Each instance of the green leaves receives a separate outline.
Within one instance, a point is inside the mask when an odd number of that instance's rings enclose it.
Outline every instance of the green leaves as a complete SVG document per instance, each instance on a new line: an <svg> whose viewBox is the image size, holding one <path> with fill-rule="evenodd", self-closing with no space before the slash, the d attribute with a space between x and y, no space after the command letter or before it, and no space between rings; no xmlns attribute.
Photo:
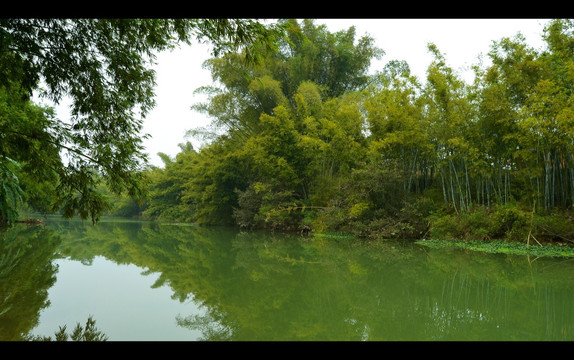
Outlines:
<svg viewBox="0 0 574 360"><path fill-rule="evenodd" d="M36 191L52 190L49 196L55 211L61 210L65 216L91 217L95 221L108 207L106 197L97 189L102 178L111 192L142 199L144 192L142 172L148 162L141 142L147 135L141 133L144 118L154 106L155 73L152 68L157 52L172 48L182 42L189 44L194 37L212 42L216 53L233 51L243 47L250 62L266 51L275 49L278 40L283 34L283 27L278 25L264 25L254 20L202 19L31 19L0 19L0 157L13 159L22 164L21 172L4 180L3 218L14 217L14 201L17 195L15 178L24 177L27 190ZM40 84L43 88L40 95L58 104L66 95L71 101L71 118L60 121L54 118L53 111L34 106L27 101ZM48 182L53 184L51 188L34 185ZM39 201L43 211L47 208L46 201ZM26 200L35 200L32 195Z"/></svg>
<svg viewBox="0 0 574 360"><path fill-rule="evenodd" d="M522 37L504 38L494 44L489 55L492 61L486 68L475 67L476 80L468 85L448 64L436 45L429 44L428 49L434 57L428 68L426 82L422 84L413 76L406 62L392 60L376 76L366 76L371 59L381 54L368 36L356 40L353 28L333 34L310 20L286 20L289 38L280 43L279 52L254 65L244 62L246 53L235 53L208 61L215 85L206 89L209 102L195 106L213 118L213 128L220 132L192 159L182 158L181 172L171 174L171 163L166 160L166 171L172 184L179 184L182 196L174 201L175 207L193 199L194 219L209 222L233 221L244 227L270 226L275 229L308 226L337 231L350 229L363 236L420 236L427 231L427 216L434 210L466 216L478 208L486 211L509 204L536 210L566 209L574 204L574 101L574 63L570 49L572 21L553 21L547 33L549 51L539 52L526 46ZM485 229L472 216L480 233ZM218 26L227 27L233 25L223 20ZM165 193L172 189L165 178Z"/></svg>
<svg viewBox="0 0 574 360"><path fill-rule="evenodd" d="M17 219L18 213L18 208L22 203L22 198L23 192L20 186L18 178L10 168L15 167L19 168L21 166L17 162L5 156L0 156L0 225L7 224L12 224Z"/></svg>

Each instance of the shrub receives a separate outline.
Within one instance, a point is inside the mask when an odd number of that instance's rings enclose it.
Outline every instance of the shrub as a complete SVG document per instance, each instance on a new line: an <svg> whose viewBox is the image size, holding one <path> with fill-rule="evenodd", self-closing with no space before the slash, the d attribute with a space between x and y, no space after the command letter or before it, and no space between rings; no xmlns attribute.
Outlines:
<svg viewBox="0 0 574 360"><path fill-rule="evenodd" d="M527 238L528 235L531 213L521 210L516 204L510 203L506 204L496 206L495 210L491 213L493 223L492 234L492 238L506 238L512 240L523 240Z"/></svg>
<svg viewBox="0 0 574 360"><path fill-rule="evenodd" d="M494 230L496 226L492 218L485 207L476 207L471 212L464 215L462 221L466 230L466 237L470 239L477 240L487 240L494 237Z"/></svg>
<svg viewBox="0 0 574 360"><path fill-rule="evenodd" d="M455 214L434 214L429 216L430 226L430 234L432 239L442 239L446 240L451 239L463 239L466 232L463 224L460 217Z"/></svg>
<svg viewBox="0 0 574 360"><path fill-rule="evenodd" d="M556 241L563 242L561 241L574 242L574 224L568 214L557 213L543 216L541 215L536 215L533 220L532 231L538 241L543 241L547 242Z"/></svg>
<svg viewBox="0 0 574 360"><path fill-rule="evenodd" d="M430 235L434 239L488 240L491 239L502 239L523 241L527 239L530 228L531 213L521 209L515 204L505 204L503 205L496 205L490 210L485 207L475 207L470 212L462 214L435 214L429 217L430 223Z"/></svg>
<svg viewBox="0 0 574 360"><path fill-rule="evenodd" d="M336 200L330 201L328 206L317 211L316 216L312 223L312 227L315 232L336 231L345 231L347 223L346 209Z"/></svg>

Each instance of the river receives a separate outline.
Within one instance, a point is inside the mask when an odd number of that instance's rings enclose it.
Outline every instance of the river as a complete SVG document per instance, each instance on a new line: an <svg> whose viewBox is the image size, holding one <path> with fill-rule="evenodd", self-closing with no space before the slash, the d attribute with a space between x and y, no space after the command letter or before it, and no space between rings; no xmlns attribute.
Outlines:
<svg viewBox="0 0 574 360"><path fill-rule="evenodd" d="M228 228L175 225L105 218L97 226L85 221L49 217L44 226L17 225L0 233L0 341L21 340L23 336L52 336L62 325L71 330L91 317L110 341L574 341L574 263L573 259L482 253L459 249L433 249L407 241L365 241L339 236L306 236L261 232L241 232Z"/></svg>

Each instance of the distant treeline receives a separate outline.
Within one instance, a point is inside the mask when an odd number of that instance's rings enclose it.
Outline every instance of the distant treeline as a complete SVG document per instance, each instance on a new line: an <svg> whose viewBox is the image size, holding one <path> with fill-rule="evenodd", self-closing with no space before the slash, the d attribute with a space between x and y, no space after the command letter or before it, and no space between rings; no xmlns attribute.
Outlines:
<svg viewBox="0 0 574 360"><path fill-rule="evenodd" d="M161 153L165 167L145 170L150 192L147 200L141 207L129 202L115 208L117 212L154 219L290 231L343 231L371 238L420 238L425 237L572 241L574 235L570 213L574 200L574 22L564 19L550 21L544 32L545 49L532 49L521 35L505 34L491 46L488 65L476 64L474 83L466 83L448 64L448 60L433 43L427 46L434 59L428 66L426 80L413 77L405 61L392 60L373 75L369 73L371 61L383 55L369 35L357 38L354 27L334 33L310 20L288 20L288 39L282 41L277 52L257 65L248 65L240 52L206 61L214 85L198 89L209 96L207 102L193 106L211 117L211 126L190 131L189 136L202 137L206 145L195 150L188 141L174 159Z"/></svg>

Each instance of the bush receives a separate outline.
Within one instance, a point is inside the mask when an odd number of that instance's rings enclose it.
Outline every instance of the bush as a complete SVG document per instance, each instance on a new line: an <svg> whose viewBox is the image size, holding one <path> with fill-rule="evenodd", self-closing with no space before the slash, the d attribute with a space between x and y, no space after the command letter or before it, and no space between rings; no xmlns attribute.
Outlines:
<svg viewBox="0 0 574 360"><path fill-rule="evenodd" d="M238 207L233 209L233 216L236 223L239 227L249 229L261 227L261 222L255 219L255 218L259 211L261 205L263 193L257 190L254 186L251 186L244 191L235 190L238 195Z"/></svg>
<svg viewBox="0 0 574 360"><path fill-rule="evenodd" d="M445 240L456 239L464 239L466 231L464 227L460 217L455 214L434 214L429 216L430 228L429 232L432 239L441 239Z"/></svg>
<svg viewBox="0 0 574 360"><path fill-rule="evenodd" d="M489 212L489 209L484 207L475 207L470 212L462 214L435 214L429 217L430 223L430 234L433 239L487 240L492 239L525 240L528 235L531 214L521 209L515 204L495 205Z"/></svg>
<svg viewBox="0 0 574 360"><path fill-rule="evenodd" d="M487 240L494 237L494 230L496 227L495 223L492 218L488 213L486 208L482 207L478 207L471 212L464 215L462 223L464 224L467 238L475 240Z"/></svg>
<svg viewBox="0 0 574 360"><path fill-rule="evenodd" d="M352 222L348 231L357 236L376 239L416 239L421 238L427 233L428 229L427 218L434 207L432 200L424 198L412 198L410 202L405 203L403 207L397 212L393 213L383 209L373 212L370 217L358 219Z"/></svg>
<svg viewBox="0 0 574 360"><path fill-rule="evenodd" d="M534 217L532 229L533 233L538 241L551 242L559 242L566 241L571 243L574 242L574 223L568 214L555 213L550 215L543 216L537 215Z"/></svg>
<svg viewBox="0 0 574 360"><path fill-rule="evenodd" d="M316 216L313 221L311 226L315 232L338 231L345 231L347 223L346 210L347 209L343 208L339 202L335 200L331 200L328 206L324 208L317 211Z"/></svg>
<svg viewBox="0 0 574 360"><path fill-rule="evenodd" d="M415 227L409 222L390 217L376 218L364 227L364 232L363 237L367 237L375 239L398 239L417 238L421 235L416 234Z"/></svg>
<svg viewBox="0 0 574 360"><path fill-rule="evenodd" d="M528 235L531 213L522 210L515 204L510 203L496 206L495 210L492 214L493 227L491 231L493 238L506 238L510 240L525 240Z"/></svg>

